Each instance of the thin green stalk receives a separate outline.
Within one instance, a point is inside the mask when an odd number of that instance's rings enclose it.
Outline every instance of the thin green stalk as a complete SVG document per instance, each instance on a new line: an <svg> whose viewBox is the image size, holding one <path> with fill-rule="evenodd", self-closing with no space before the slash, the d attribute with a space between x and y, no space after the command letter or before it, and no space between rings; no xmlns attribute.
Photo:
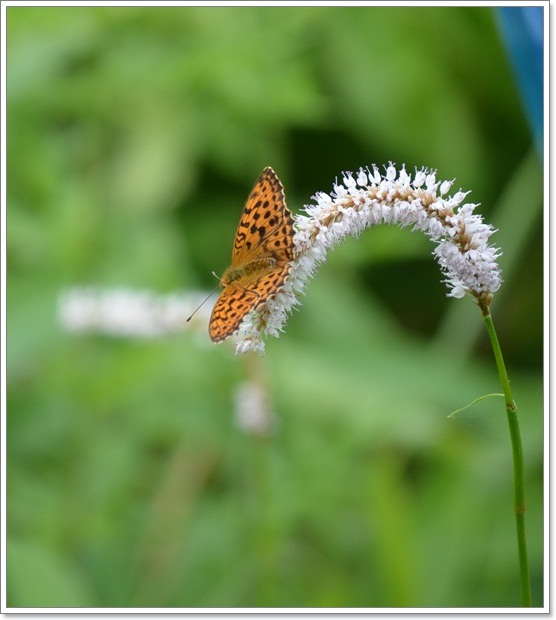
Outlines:
<svg viewBox="0 0 556 620"><path fill-rule="evenodd" d="M483 315L492 346L505 399L505 404L511 439L513 458L514 480L514 507L516 524L520 574L522 606L527 607L532 606L528 558L527 551L525 525L525 512L526 508L525 499L524 469L523 452L517 414L517 408L513 399L509 380L500 346L489 309L482 307Z"/></svg>

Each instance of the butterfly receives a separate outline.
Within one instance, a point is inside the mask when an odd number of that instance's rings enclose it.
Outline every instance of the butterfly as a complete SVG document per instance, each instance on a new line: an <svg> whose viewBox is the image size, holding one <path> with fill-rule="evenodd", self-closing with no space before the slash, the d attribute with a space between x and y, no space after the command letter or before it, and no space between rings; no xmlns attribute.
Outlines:
<svg viewBox="0 0 556 620"><path fill-rule="evenodd" d="M236 332L245 316L265 302L281 288L288 275L293 254L294 219L286 205L283 186L273 169L267 166L260 175L246 201L233 244L231 266L225 271L220 280L223 289L213 309L209 324L209 335L212 341L220 342Z"/></svg>

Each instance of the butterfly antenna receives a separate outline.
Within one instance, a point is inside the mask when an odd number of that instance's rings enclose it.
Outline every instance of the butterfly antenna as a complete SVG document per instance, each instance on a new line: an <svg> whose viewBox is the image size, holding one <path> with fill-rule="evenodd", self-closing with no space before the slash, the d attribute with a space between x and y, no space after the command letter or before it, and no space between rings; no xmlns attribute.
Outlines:
<svg viewBox="0 0 556 620"><path fill-rule="evenodd" d="M186 320L186 322L189 322L196 312L203 306L219 287L220 283L217 284L217 285L209 294L199 305ZM218 278L218 277L213 270L212 274L216 277Z"/></svg>

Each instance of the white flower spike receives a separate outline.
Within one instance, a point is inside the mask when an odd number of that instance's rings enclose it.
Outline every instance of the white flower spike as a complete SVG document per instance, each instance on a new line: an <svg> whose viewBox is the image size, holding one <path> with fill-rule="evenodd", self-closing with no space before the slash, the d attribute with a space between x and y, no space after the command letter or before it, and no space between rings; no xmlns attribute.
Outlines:
<svg viewBox="0 0 556 620"><path fill-rule="evenodd" d="M332 194L320 192L313 197L315 204L304 206L304 213L295 215L294 257L290 265L289 275L280 290L255 311L246 316L239 329L236 353L244 353L251 350L264 354L264 336L279 336L290 312L299 303L299 297L320 263L324 262L328 250L342 242L347 235L357 236L368 227L384 223L407 227L424 232L436 245L433 254L438 262L451 297L473 296L483 312L487 313L493 294L502 286L501 272L497 262L501 250L488 244L495 228L483 222L482 216L474 214L475 204L463 203L468 193L461 190L448 197L453 181L437 181L435 171L424 169L416 170L413 180L403 166L399 171L391 162L382 176L374 164L371 169L360 169L357 174L347 173L343 174L343 184L335 184Z"/></svg>

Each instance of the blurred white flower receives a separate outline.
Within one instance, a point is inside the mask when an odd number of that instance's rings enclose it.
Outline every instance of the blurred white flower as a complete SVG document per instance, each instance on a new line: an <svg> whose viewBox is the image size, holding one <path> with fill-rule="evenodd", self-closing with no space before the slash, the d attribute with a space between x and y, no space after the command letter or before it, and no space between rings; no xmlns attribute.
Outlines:
<svg viewBox="0 0 556 620"><path fill-rule="evenodd" d="M247 381L240 384L237 389L235 395L235 416L238 427L243 431L249 434L259 436L270 436L276 429L276 418L269 405L268 396L262 384L255 381Z"/></svg>
<svg viewBox="0 0 556 620"><path fill-rule="evenodd" d="M103 289L91 287L78 287L61 292L58 302L58 313L61 324L68 332L94 332L108 335L150 338L183 331L188 328L202 325L204 330L208 319L208 307L196 315L196 320L187 325L186 319L205 297L200 293L172 293L165 295L156 294L149 291L120 288L114 289Z"/></svg>

